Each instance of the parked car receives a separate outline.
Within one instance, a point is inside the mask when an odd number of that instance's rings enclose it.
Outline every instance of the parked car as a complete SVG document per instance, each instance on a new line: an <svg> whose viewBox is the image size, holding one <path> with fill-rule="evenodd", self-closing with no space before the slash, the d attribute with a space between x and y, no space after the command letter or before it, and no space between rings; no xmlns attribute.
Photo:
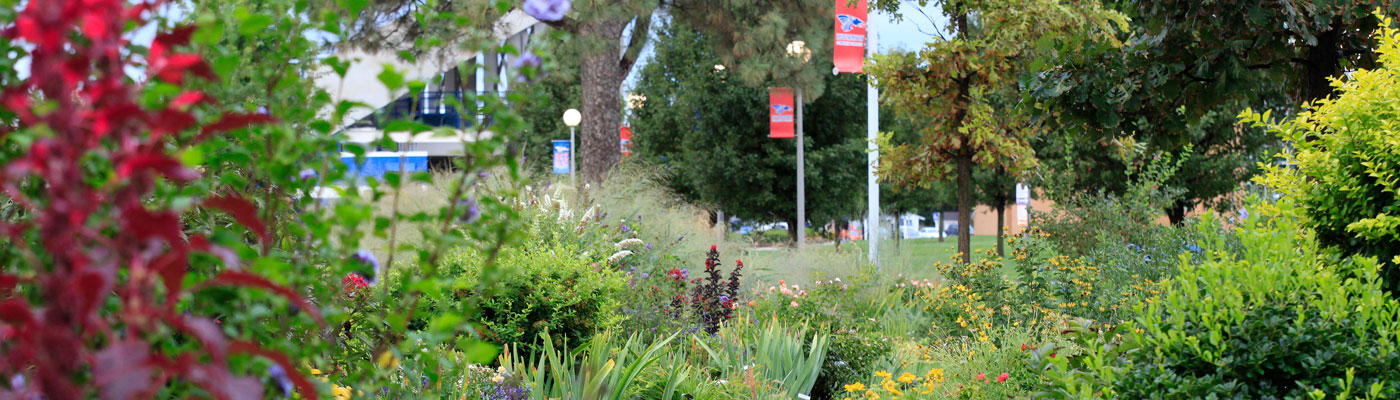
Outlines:
<svg viewBox="0 0 1400 400"><path fill-rule="evenodd" d="M955 223L949 223L947 227L944 232L948 236L958 236L958 231L959 225ZM974 234L973 227L969 227L969 235Z"/></svg>

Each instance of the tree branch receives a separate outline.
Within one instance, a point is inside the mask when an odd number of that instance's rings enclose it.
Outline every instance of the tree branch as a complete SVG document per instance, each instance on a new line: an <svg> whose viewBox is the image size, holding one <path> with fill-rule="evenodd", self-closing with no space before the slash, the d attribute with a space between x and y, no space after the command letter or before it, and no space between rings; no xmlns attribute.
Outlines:
<svg viewBox="0 0 1400 400"><path fill-rule="evenodd" d="M635 64L646 43L650 28L651 18L651 14L637 16L629 40L627 48L619 62L622 75L626 76Z"/></svg>

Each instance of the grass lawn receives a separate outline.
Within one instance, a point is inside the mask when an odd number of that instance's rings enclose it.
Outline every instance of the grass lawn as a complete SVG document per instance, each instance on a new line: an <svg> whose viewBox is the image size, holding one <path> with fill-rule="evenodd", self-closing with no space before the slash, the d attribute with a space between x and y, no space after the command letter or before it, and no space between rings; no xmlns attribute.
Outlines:
<svg viewBox="0 0 1400 400"><path fill-rule="evenodd" d="M809 244L801 253L788 249L744 249L739 256L748 266L752 266L760 279L774 281L778 279L806 283L811 280L854 275L863 272L857 267L865 265L867 242L857 241L853 243L843 243L839 251L831 244ZM901 274L906 277L917 279L934 278L940 276L933 266L935 262L952 263L958 243L954 237L941 242L937 239L902 239L897 245L893 239L880 240L881 271L889 275ZM981 252L996 248L996 236L975 236L971 237L975 260L981 259Z"/></svg>

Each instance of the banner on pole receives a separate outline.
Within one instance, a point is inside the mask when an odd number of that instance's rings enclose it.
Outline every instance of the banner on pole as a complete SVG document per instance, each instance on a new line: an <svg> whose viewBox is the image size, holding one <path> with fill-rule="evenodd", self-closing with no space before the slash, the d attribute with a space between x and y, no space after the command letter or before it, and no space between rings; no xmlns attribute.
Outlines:
<svg viewBox="0 0 1400 400"><path fill-rule="evenodd" d="M553 152L553 173L558 174L568 174L571 172L570 167L570 160L571 144L569 140L552 140Z"/></svg>
<svg viewBox="0 0 1400 400"><path fill-rule="evenodd" d="M794 94L791 88L781 87L769 89L770 110L770 138L795 138L795 128L794 124L795 118Z"/></svg>
<svg viewBox="0 0 1400 400"><path fill-rule="evenodd" d="M632 140L633 134L631 128L628 126L622 126L620 130L620 145L621 151L624 156L630 156L632 153Z"/></svg>
<svg viewBox="0 0 1400 400"><path fill-rule="evenodd" d="M848 0L835 0L835 23L834 64L839 72L851 73L862 72L865 49L867 26L867 0L854 0L854 6L848 6Z"/></svg>
<svg viewBox="0 0 1400 400"><path fill-rule="evenodd" d="M1023 183L1018 183L1015 187L1015 204L1020 205L1029 205L1031 196L1029 186Z"/></svg>

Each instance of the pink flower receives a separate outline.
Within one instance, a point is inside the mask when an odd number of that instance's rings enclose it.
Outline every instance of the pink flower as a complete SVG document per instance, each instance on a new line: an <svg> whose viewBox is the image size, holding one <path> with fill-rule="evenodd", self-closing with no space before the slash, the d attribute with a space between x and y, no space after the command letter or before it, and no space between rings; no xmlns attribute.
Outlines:
<svg viewBox="0 0 1400 400"><path fill-rule="evenodd" d="M986 377L984 373L980 373L974 378L977 380L986 380Z"/></svg>
<svg viewBox="0 0 1400 400"><path fill-rule="evenodd" d="M1003 382L1009 378L1009 373L1004 372L998 376L996 380L998 383Z"/></svg>
<svg viewBox="0 0 1400 400"><path fill-rule="evenodd" d="M799 305L796 301L792 301L790 304L791 307L795 308L799 307Z"/></svg>

